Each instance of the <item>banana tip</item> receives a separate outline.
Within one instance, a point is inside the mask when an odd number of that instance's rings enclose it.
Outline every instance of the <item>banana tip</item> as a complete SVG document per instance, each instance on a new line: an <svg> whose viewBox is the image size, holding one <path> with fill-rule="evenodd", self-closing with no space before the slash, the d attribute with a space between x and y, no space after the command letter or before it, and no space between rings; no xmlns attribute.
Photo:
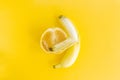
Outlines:
<svg viewBox="0 0 120 80"><path fill-rule="evenodd" d="M61 15L58 17L60 19L64 17L65 16Z"/></svg>
<svg viewBox="0 0 120 80"><path fill-rule="evenodd" d="M55 65L53 65L53 69L56 69Z"/></svg>
<svg viewBox="0 0 120 80"><path fill-rule="evenodd" d="M55 69L62 68L61 64L57 64L59 65L53 65L54 70Z"/></svg>

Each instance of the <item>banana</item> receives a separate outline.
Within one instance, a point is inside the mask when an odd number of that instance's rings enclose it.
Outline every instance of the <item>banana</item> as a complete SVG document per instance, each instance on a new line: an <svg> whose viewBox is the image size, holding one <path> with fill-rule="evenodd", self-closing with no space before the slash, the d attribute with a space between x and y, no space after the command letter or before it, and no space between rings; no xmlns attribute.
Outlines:
<svg viewBox="0 0 120 80"><path fill-rule="evenodd" d="M53 67L54 69L59 68L66 68L71 66L76 60L80 50L80 44L78 35L76 30L74 26L71 21L67 18L63 16L59 16L59 19L62 24L67 32L69 36L70 37L66 40L58 44L57 44L53 47L53 51L61 50L62 49L66 49L67 46L67 50L66 53L63 57L59 64L55 65L53 65Z"/></svg>

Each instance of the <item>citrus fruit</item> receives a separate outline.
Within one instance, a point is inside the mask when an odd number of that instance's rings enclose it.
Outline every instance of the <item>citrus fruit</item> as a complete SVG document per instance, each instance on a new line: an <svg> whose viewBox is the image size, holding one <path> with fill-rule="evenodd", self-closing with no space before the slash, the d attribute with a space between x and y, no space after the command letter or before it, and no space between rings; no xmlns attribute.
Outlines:
<svg viewBox="0 0 120 80"><path fill-rule="evenodd" d="M64 31L60 28L48 28L48 29L44 31L41 37L41 41L40 42L42 48L45 52L52 53L56 53L60 51L53 51L52 48L53 46L67 39L67 34L64 32L66 31Z"/></svg>

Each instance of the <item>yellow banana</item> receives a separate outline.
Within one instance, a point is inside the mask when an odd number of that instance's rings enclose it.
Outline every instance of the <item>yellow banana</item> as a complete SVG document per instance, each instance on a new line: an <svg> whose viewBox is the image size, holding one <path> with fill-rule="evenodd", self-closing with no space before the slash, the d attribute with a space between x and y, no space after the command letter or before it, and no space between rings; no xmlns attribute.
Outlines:
<svg viewBox="0 0 120 80"><path fill-rule="evenodd" d="M71 66L76 60L78 56L80 48L80 44L78 43L75 44L75 45L71 47L67 50L65 55L63 57L59 64L55 65L53 65L53 68L56 68L54 69L59 68L66 68Z"/></svg>
<svg viewBox="0 0 120 80"><path fill-rule="evenodd" d="M53 68L66 68L71 66L76 60L79 53L80 47L80 43L78 35L76 30L74 26L69 19L63 16L59 16L60 21L63 25L67 32L69 36L70 37L66 40L58 44L53 47L53 51L61 50L62 49L66 49L67 48L66 54L64 55L60 63L56 65L53 65Z"/></svg>

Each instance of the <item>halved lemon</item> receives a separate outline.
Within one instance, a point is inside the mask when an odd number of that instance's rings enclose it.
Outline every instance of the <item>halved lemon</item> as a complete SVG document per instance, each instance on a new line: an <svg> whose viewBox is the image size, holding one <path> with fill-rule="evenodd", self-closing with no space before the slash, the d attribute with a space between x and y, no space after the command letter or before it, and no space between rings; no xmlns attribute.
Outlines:
<svg viewBox="0 0 120 80"><path fill-rule="evenodd" d="M41 42L40 40L41 47L45 52L50 53L55 53L59 52L59 53L63 51L61 50L62 51L57 50L59 51L53 51L53 49L52 49L54 45L55 45L61 42L66 40L67 39L67 35L64 30L63 30L60 28L48 28L48 29L44 31L41 37Z"/></svg>

